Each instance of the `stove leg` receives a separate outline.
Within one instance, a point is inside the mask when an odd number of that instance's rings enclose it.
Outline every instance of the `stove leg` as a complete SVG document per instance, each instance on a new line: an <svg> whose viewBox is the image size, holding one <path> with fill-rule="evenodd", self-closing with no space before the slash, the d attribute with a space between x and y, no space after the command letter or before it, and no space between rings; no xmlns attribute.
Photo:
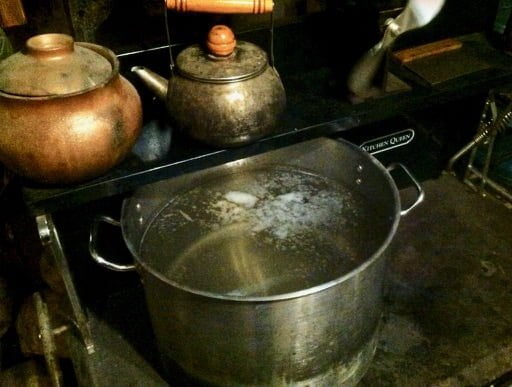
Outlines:
<svg viewBox="0 0 512 387"><path fill-rule="evenodd" d="M73 352L79 351L81 353L71 357L73 361L78 380L87 382L80 385L94 386L93 373L88 366L88 362L83 360L95 353L95 348L90 329L88 319L81 304L71 275L66 257L56 227L50 214L45 214L37 217L36 219L39 235L43 245L49 248L52 254L57 270L62 278L72 311L72 322L75 329L70 330L69 334L70 350Z"/></svg>
<svg viewBox="0 0 512 387"><path fill-rule="evenodd" d="M39 235L43 244L50 247L54 257L58 271L62 277L71 306L76 324L79 330L88 353L94 353L94 346L88 325L87 318L81 305L74 285L71 276L68 264L60 241L59 236L50 213L36 217Z"/></svg>

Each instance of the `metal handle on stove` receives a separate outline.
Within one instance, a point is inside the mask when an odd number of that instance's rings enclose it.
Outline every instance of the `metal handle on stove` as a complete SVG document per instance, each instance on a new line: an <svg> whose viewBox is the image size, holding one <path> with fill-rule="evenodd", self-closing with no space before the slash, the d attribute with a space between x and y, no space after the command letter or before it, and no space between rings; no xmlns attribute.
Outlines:
<svg viewBox="0 0 512 387"><path fill-rule="evenodd" d="M117 264L110 261L106 259L98 253L97 248L98 233L99 227L101 223L105 223L109 224L113 226L120 227L120 222L108 216L100 215L95 218L92 223L89 235L89 252L94 261L100 265L110 270L123 272L135 270L135 264Z"/></svg>
<svg viewBox="0 0 512 387"><path fill-rule="evenodd" d="M423 189L417 180L413 175L403 164L395 162L391 164L387 167L388 172L393 172L391 171L398 169L396 168L401 168L406 174L412 182L415 189L417 193L417 197L412 204L408 207L400 211L401 217L406 215L424 200L425 193Z"/></svg>
<svg viewBox="0 0 512 387"><path fill-rule="evenodd" d="M424 26L431 22L438 14L444 5L445 0L409 0L404 9L395 19L390 19L386 21L386 29L381 40L356 62L349 74L347 84L349 90L357 96L365 98L371 94L372 89L376 86L381 89L386 86L382 82L386 80L386 65L385 61L390 51L392 45L398 36L410 30L416 29ZM379 83L375 84L378 79Z"/></svg>

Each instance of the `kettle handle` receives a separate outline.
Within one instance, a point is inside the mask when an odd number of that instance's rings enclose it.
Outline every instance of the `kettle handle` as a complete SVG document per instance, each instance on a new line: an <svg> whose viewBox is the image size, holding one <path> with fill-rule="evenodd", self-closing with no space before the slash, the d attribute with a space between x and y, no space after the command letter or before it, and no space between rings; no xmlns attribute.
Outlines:
<svg viewBox="0 0 512 387"><path fill-rule="evenodd" d="M108 269L115 271L131 271L135 270L135 264L128 264L124 265L111 262L103 257L98 253L97 248L98 231L100 223L105 223L109 224L113 226L120 227L120 222L112 218L107 216L102 215L95 217L90 229L89 238L89 252L93 260L100 265Z"/></svg>
<svg viewBox="0 0 512 387"><path fill-rule="evenodd" d="M233 14L238 13L259 14L272 12L274 4L273 0L166 0L166 5L169 10L184 12L201 12L223 14L229 13Z"/></svg>

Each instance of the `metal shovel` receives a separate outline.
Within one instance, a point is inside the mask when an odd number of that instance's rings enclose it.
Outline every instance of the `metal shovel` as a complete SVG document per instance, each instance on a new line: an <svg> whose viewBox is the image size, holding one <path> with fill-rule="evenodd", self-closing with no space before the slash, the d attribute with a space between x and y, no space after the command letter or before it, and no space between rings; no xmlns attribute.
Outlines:
<svg viewBox="0 0 512 387"><path fill-rule="evenodd" d="M389 19L386 23L387 27L381 40L374 46L361 58L356 63L349 74L347 86L350 91L357 96L364 97L371 94L373 90L383 88L383 79L386 79L378 72L384 70L383 68L388 50L397 37L404 32L424 26L434 19L444 5L445 0L410 0L403 11L394 19ZM378 79L378 75L381 75L379 84Z"/></svg>

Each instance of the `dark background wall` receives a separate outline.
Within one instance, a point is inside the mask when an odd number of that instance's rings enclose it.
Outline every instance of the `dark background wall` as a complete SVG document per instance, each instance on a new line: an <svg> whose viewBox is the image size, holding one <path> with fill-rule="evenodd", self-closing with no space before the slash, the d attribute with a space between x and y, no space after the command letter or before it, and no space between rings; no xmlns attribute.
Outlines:
<svg viewBox="0 0 512 387"><path fill-rule="evenodd" d="M20 48L27 38L37 33L62 32L73 35L77 40L95 42L109 47L117 53L167 44L164 16L163 0L22 0L27 17L27 23L23 26L8 28L6 32L16 50ZM367 34L370 41L378 38L379 29L385 18L395 15L399 8L405 5L406 0L275 0L274 18L277 25L293 23L318 14L326 14L328 25L321 24L320 36L338 46L349 45L354 39L354 34L362 35ZM397 44L407 45L420 42L477 31L490 31L496 14L498 0L446 0L446 4L440 16L426 29L411 33L401 39ZM269 19L268 15L259 16L249 15L220 17L213 15L176 14L168 11L168 21L172 43L184 43L202 38L202 34L212 23L220 21L230 23L237 32L260 28L269 28Z"/></svg>

